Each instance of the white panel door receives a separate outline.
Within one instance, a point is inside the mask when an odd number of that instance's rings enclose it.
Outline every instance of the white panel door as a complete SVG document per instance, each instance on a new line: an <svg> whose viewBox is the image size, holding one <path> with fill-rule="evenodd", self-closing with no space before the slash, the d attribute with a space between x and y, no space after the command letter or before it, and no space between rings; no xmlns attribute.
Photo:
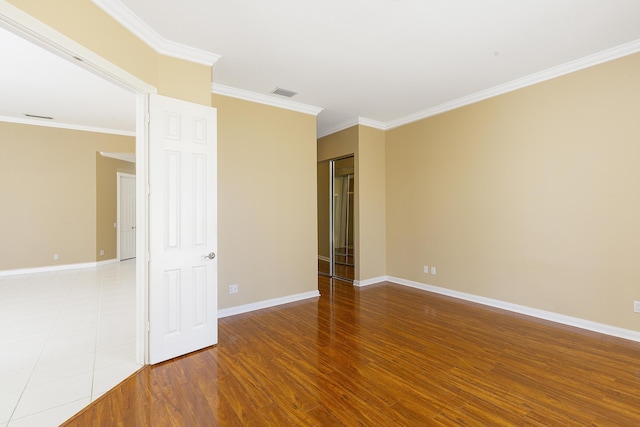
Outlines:
<svg viewBox="0 0 640 427"><path fill-rule="evenodd" d="M150 95L150 132L149 155L150 208L149 229L150 262L149 269L149 361L153 364L213 345L217 343L217 260L215 254L217 243L217 136L216 109L156 95Z"/></svg>
<svg viewBox="0 0 640 427"><path fill-rule="evenodd" d="M119 242L119 254L120 260L135 258L136 254L136 181L135 175L118 174L118 180L119 184L118 191L118 220Z"/></svg>

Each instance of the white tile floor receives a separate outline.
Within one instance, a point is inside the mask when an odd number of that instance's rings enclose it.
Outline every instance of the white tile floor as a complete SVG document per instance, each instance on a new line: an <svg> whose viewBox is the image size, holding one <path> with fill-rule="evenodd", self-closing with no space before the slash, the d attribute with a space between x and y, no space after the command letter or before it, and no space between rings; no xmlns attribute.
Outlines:
<svg viewBox="0 0 640 427"><path fill-rule="evenodd" d="M40 427L57 426L141 367L135 363L135 259L92 268L0 277L0 427L36 426Z"/></svg>

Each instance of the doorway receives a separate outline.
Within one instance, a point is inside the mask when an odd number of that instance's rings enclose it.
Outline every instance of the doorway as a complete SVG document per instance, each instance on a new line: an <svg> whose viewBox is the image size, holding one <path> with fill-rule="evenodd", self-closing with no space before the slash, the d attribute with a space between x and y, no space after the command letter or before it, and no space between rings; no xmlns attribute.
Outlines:
<svg viewBox="0 0 640 427"><path fill-rule="evenodd" d="M144 272L138 271L136 260L116 263L115 238L107 249L108 260L104 261L97 257L104 247L95 244L92 248L83 248L83 253L96 252L96 258L85 264L64 263L62 255L60 267L51 271L35 268L33 273L7 277L2 280L4 289L18 289L25 294L13 312L4 314L16 314L8 321L9 326L20 324L30 328L28 332L16 330L13 336L3 335L3 356L12 353L15 364L10 364L3 357L3 377L13 379L11 393L3 396L3 413L0 422L23 420L26 424L33 417L48 417L47 422L58 424L135 371L144 361L144 344L137 329L140 306L135 278ZM75 45L62 37L58 38L28 18L21 15L14 16L3 8L0 12L0 25L2 32L6 29L34 47L32 56L22 49L20 60L26 64L37 63L41 55L64 58L71 52L88 59L85 65L89 70L75 64L80 61L67 61L82 73L96 75L115 88L114 81L95 71L102 67L96 66L89 53L77 51ZM109 218L110 233L116 233L111 224L114 220L116 200L115 173L110 175ZM138 112L135 86L125 87L123 78L119 87L128 91L133 123ZM112 128L86 127L73 128L74 123L66 123L72 131L83 131L106 136ZM36 218L50 216L50 212L32 209L28 212ZM44 89L34 105L46 106ZM84 172L92 170L85 162L78 162L78 169ZM95 211L93 217L82 216L88 224L92 220L98 229ZM73 97L63 98L67 107L74 104ZM36 66L28 76L43 85L33 74L38 70ZM51 182L51 176L40 175L38 179ZM101 98L92 98L93 104L101 104ZM55 422L54 413L64 417ZM58 76L45 66L43 71ZM20 100L25 104L24 87ZM113 138L131 135L123 132ZM135 147L138 152L141 145L138 140ZM132 200L135 215L136 196ZM96 174L100 166L94 165ZM96 200L100 190L96 187Z"/></svg>
<svg viewBox="0 0 640 427"><path fill-rule="evenodd" d="M352 282L355 278L355 246L354 242L355 230L354 225L355 189L354 155L317 163L318 165L318 274Z"/></svg>
<svg viewBox="0 0 640 427"><path fill-rule="evenodd" d="M78 68L83 69L109 83L130 92L135 99L135 126L136 141L135 145L136 171L136 214L135 302L136 306L136 323L135 327L136 343L136 363L142 364L146 363L147 339L146 328L148 316L147 306L148 296L147 288L148 278L148 267L145 261L146 257L148 237L147 228L148 214L148 202L145 195L149 183L147 174L148 136L146 117L149 94L157 93L157 89L72 40L57 32L41 22L10 5L0 3L0 26L16 34L26 40L47 51L74 63Z"/></svg>

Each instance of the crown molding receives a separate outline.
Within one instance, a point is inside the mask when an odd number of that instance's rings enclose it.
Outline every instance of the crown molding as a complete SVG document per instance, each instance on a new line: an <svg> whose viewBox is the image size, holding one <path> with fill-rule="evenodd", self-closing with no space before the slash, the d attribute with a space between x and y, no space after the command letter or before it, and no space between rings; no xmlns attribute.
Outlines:
<svg viewBox="0 0 640 427"><path fill-rule="evenodd" d="M18 8L4 1L0 1L0 24L6 29L48 50L71 59L81 59L75 63L91 71L122 87L144 93L156 93L157 89L98 55L86 47L67 37Z"/></svg>
<svg viewBox="0 0 640 427"><path fill-rule="evenodd" d="M510 92L555 78L636 53L640 52L640 39L554 67L514 80L510 82L438 105L385 123L385 129L392 129L468 105Z"/></svg>
<svg viewBox="0 0 640 427"><path fill-rule="evenodd" d="M100 151L100 155L103 157L111 158L132 163L136 163L136 154L134 153L116 152L104 152Z"/></svg>
<svg viewBox="0 0 640 427"><path fill-rule="evenodd" d="M358 117L357 121L359 125L361 125L381 130L386 130L388 125L384 122L379 121L370 119L363 117Z"/></svg>
<svg viewBox="0 0 640 427"><path fill-rule="evenodd" d="M322 131L318 133L318 138L322 138L344 130L350 128L359 124L359 118L354 118L339 123L332 127L328 129Z"/></svg>
<svg viewBox="0 0 640 427"><path fill-rule="evenodd" d="M274 97L246 90L234 88L229 86L213 83L212 86L212 93L244 100L290 110L306 114L317 116L323 109L323 108L300 103L288 100L281 99Z"/></svg>
<svg viewBox="0 0 640 427"><path fill-rule="evenodd" d="M352 127L357 125L361 125L381 130L387 130L386 124L387 123L363 117L359 117L347 120L338 124L334 126L329 129L324 130L318 134L318 139L341 131Z"/></svg>
<svg viewBox="0 0 640 427"><path fill-rule="evenodd" d="M0 116L0 122L5 122L28 125L37 126L56 128L79 131L85 131L90 132L135 137L137 132L117 129L104 128L71 124L66 123L54 122L36 119L24 118L19 118L7 116Z"/></svg>
<svg viewBox="0 0 640 427"><path fill-rule="evenodd" d="M127 29L160 54L185 60L209 66L213 66L219 59L220 55L171 41L164 38L137 16L119 0L90 0L96 5Z"/></svg>

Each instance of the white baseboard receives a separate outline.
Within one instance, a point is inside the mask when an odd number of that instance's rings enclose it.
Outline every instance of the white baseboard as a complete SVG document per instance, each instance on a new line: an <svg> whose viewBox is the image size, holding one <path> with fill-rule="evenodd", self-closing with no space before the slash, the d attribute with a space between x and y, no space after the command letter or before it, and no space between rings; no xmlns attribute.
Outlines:
<svg viewBox="0 0 640 427"><path fill-rule="evenodd" d="M257 302L218 310L218 318L221 318L253 311L302 300L321 296L320 295L319 290L277 298Z"/></svg>
<svg viewBox="0 0 640 427"><path fill-rule="evenodd" d="M556 313L520 305L510 303L499 300L483 297L457 291L394 277L387 277L385 280L398 284L428 291L464 300L510 311L546 320L587 330L634 341L640 342L640 332L599 323Z"/></svg>
<svg viewBox="0 0 640 427"><path fill-rule="evenodd" d="M109 260L98 262L94 262L71 264L56 265L23 269L7 270L0 270L0 277L18 275L40 273L63 271L75 269L94 268L98 266L120 262L116 258L111 260Z"/></svg>
<svg viewBox="0 0 640 427"><path fill-rule="evenodd" d="M362 280L354 280L353 285L357 287L363 287L375 284L386 281L390 281L390 278L387 276L381 276L379 277Z"/></svg>
<svg viewBox="0 0 640 427"><path fill-rule="evenodd" d="M121 262L119 259L115 258L113 259L103 261L95 262L96 266L100 266L105 265L117 263ZM126 259L125 261L127 261Z"/></svg>

